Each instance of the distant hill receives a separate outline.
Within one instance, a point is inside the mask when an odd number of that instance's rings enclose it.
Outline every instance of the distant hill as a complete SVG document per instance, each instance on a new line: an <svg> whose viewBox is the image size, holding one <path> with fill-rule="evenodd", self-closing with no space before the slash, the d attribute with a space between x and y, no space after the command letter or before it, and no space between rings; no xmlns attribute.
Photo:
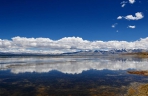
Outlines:
<svg viewBox="0 0 148 96"><path fill-rule="evenodd" d="M134 50L130 49L125 50L127 49L120 49L122 50L116 49L113 50L107 50L109 51L103 50L95 50L81 51L73 52L65 53L61 54L64 55L105 55L116 54L120 54L133 53L144 52L148 50L138 49L132 49Z"/></svg>
<svg viewBox="0 0 148 96"><path fill-rule="evenodd" d="M73 56L77 55L75 56L79 55L77 56L81 55L79 56L83 55L81 56L90 55L95 55L93 56L100 55L108 55L113 54L111 55L116 54L132 54L144 52L148 52L148 50L138 49L124 49L118 50L120 49L115 49L113 50L91 50L83 51L69 52L64 53L60 54L47 54L33 53L18 53L4 52L0 52L0 56L64 56L73 55L71 56L75 55Z"/></svg>

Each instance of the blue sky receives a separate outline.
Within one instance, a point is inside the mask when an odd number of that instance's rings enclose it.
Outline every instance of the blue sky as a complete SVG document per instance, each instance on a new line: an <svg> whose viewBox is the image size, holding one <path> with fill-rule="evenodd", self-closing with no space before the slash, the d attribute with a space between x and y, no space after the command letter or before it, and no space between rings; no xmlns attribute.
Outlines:
<svg viewBox="0 0 148 96"><path fill-rule="evenodd" d="M11 38L16 36L27 37L33 37L35 38L40 37L44 37L49 38L55 40L60 39L64 37L68 37L77 36L87 40L101 40L105 41L114 40L121 40L132 41L136 40L140 38L144 38L148 36L148 27L147 29L148 21L148 0L137 0L132 4L127 0L0 0L0 38L3 39L11 39ZM141 11L144 17L142 19L138 20L127 20L123 19L121 20L117 20L118 15L119 16L136 15L134 14ZM122 4L120 3L124 1L127 2L125 6L121 8ZM133 29L129 28L128 27L127 29L128 25L135 26L137 27ZM115 28L110 27L117 22L117 24Z"/></svg>
<svg viewBox="0 0 148 96"><path fill-rule="evenodd" d="M54 51L58 52L62 50L54 50L59 49L66 48L62 52L68 51L72 49L85 49L80 46L82 45L87 49L112 48L125 48L125 46L128 45L126 48L144 48L144 49L148 48L145 44L148 40L148 27L147 29L148 21L148 0L0 0L0 51L7 52L7 50L14 52L19 49L21 52L39 50L42 52L43 50L50 51ZM61 43L62 42L68 42L70 41L76 45L72 45L68 43ZM111 46L113 40L114 46ZM92 46L86 47L88 44ZM146 39L139 39L144 37ZM137 40L139 40L138 43L137 45ZM65 44L61 46L60 44ZM124 41L126 42L119 42Z"/></svg>

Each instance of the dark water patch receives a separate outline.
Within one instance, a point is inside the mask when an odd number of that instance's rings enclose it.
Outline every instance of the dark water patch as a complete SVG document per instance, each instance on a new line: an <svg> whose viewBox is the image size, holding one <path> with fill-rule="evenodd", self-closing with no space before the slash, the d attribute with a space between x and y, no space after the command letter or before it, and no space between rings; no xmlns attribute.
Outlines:
<svg viewBox="0 0 148 96"><path fill-rule="evenodd" d="M45 95L54 96L89 96L93 95L102 96L106 96L110 94L112 94L112 96L116 96L117 94L121 94L127 92L124 90L128 89L125 87L124 89L124 86L128 86L131 82L143 82L142 77L133 75L126 74L125 75L126 71L117 71L103 70L97 71L99 70L91 70L82 72L82 74L64 74L58 71L55 71L55 70L48 73L31 73L11 74L10 72L8 76L8 72L4 72L5 74L7 73L7 75L1 77L0 79L2 80L0 83L0 90L2 90L4 91L0 93L0 96L47 96Z"/></svg>

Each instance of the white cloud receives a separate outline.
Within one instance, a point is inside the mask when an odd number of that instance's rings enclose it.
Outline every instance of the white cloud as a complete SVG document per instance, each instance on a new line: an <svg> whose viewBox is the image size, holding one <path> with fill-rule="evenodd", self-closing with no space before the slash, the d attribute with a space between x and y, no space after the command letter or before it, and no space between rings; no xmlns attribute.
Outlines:
<svg viewBox="0 0 148 96"><path fill-rule="evenodd" d="M132 28L133 29L137 27L135 26L133 26L129 25L128 28Z"/></svg>
<svg viewBox="0 0 148 96"><path fill-rule="evenodd" d="M141 12L137 12L136 14L135 12L135 16L131 15L129 15L125 16L125 19L130 20L138 20L144 18L143 14Z"/></svg>
<svg viewBox="0 0 148 96"><path fill-rule="evenodd" d="M116 27L118 23L116 23L111 26L113 28L115 28Z"/></svg>
<svg viewBox="0 0 148 96"><path fill-rule="evenodd" d="M118 21L120 19L124 19L122 18L129 20L139 20L143 18L144 18L144 16L142 12L138 12L134 14L136 15L135 16L131 15L123 16L119 16L117 17ZM116 26L111 26L114 27Z"/></svg>
<svg viewBox="0 0 148 96"><path fill-rule="evenodd" d="M118 16L117 19L122 19L123 17L122 16Z"/></svg>
<svg viewBox="0 0 148 96"><path fill-rule="evenodd" d="M112 28L115 28L115 25L112 25Z"/></svg>
<svg viewBox="0 0 148 96"><path fill-rule="evenodd" d="M23 53L40 53L44 54L51 53L57 53L70 52L74 52L80 50L88 50L105 49L148 49L148 37L143 39L141 39L137 41L132 42L122 41L106 41L108 42L100 41L93 41L83 40L82 38L78 37L65 37L61 39L57 40L52 40L48 38L35 38L17 37L13 37L12 40L4 40L0 39L0 52L6 52ZM130 26L133 28L134 28L134 26Z"/></svg>
<svg viewBox="0 0 148 96"><path fill-rule="evenodd" d="M125 7L127 3L133 4L137 1L133 0L129 0L129 2L125 1L123 1L119 4L121 4L121 7Z"/></svg>
<svg viewBox="0 0 148 96"><path fill-rule="evenodd" d="M123 1L119 4L121 4L121 7L125 7L126 3L129 3L125 1Z"/></svg>
<svg viewBox="0 0 148 96"><path fill-rule="evenodd" d="M134 2L135 4L135 0L129 0L129 3L133 4Z"/></svg>
<svg viewBox="0 0 148 96"><path fill-rule="evenodd" d="M126 4L122 4L121 7L125 7Z"/></svg>

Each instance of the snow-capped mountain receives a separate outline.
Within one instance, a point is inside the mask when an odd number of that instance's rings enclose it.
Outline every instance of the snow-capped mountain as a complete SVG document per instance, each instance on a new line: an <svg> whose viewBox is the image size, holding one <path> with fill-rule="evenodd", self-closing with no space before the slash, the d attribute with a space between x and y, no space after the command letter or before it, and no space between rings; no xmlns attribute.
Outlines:
<svg viewBox="0 0 148 96"><path fill-rule="evenodd" d="M82 51L71 52L67 52L60 54L46 54L32 53L18 53L4 52L0 52L0 56L8 56L6 55L10 56L8 55L13 56L54 56L58 55L58 56L73 55L102 55L117 54L131 53L144 52L148 52L148 50L140 49L115 49L111 50L88 50L84 51L80 50Z"/></svg>
<svg viewBox="0 0 148 96"><path fill-rule="evenodd" d="M140 49L120 49L122 50L118 49L113 49L115 50L94 50L80 51L74 52L64 53L61 55L103 55L116 54L130 53L144 52L147 52L148 50Z"/></svg>

